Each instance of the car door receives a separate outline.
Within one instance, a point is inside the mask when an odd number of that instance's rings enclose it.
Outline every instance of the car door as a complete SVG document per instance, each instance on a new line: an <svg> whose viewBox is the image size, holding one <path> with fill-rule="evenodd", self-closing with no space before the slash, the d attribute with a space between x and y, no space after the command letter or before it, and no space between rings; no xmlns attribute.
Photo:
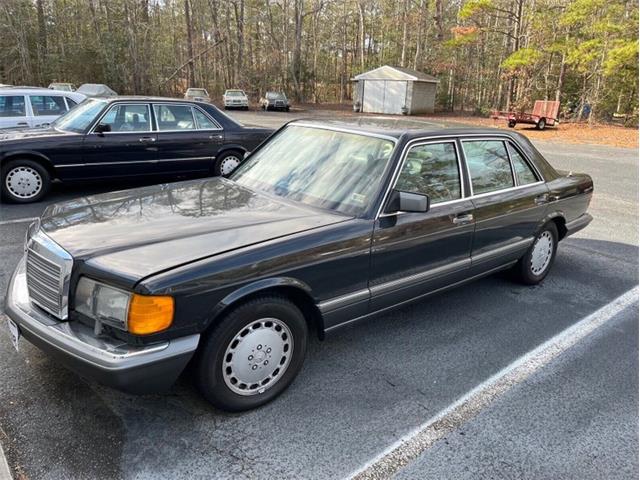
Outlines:
<svg viewBox="0 0 640 480"><path fill-rule="evenodd" d="M95 124L85 138L83 148L84 178L141 176L159 174L158 164L157 137L156 132L152 131L151 108L148 103L113 103ZM110 130L105 132L98 131L105 128Z"/></svg>
<svg viewBox="0 0 640 480"><path fill-rule="evenodd" d="M60 95L29 95L29 101L33 115L33 127L39 127L48 125L68 110L64 97Z"/></svg>
<svg viewBox="0 0 640 480"><path fill-rule="evenodd" d="M200 109L189 104L155 103L153 107L157 128L158 139L157 143L159 164L157 168L164 173L178 175L182 174L207 173L212 169L214 159L224 139L224 133L221 126Z"/></svg>
<svg viewBox="0 0 640 480"><path fill-rule="evenodd" d="M28 114L27 107L24 95L12 95L4 94L0 96L0 128L27 127L31 126L30 118Z"/></svg>
<svg viewBox="0 0 640 480"><path fill-rule="evenodd" d="M371 298L371 310L376 311L417 297L463 278L470 267L471 248L474 229L473 204L465 195L465 183L462 171L458 144L454 139L443 141L413 141L406 149L393 189L429 195L430 209L425 213L390 212L380 214L374 225L370 282Z"/></svg>
<svg viewBox="0 0 640 480"><path fill-rule="evenodd" d="M472 262L474 271L488 270L518 259L526 250L532 241L536 229L545 212L548 199L548 190L542 178L518 147L506 138L477 138L463 140L462 144L466 164L469 174L475 209L476 228L472 248Z"/></svg>

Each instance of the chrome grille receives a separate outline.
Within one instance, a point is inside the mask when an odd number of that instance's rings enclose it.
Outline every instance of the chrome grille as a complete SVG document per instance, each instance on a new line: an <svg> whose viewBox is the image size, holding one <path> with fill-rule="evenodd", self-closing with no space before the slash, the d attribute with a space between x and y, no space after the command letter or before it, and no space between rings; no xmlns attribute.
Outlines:
<svg viewBox="0 0 640 480"><path fill-rule="evenodd" d="M66 319L68 312L68 284L71 270L72 260L70 255L41 232L37 232L29 241L26 256L26 267L27 285L31 301L46 311L61 319Z"/></svg>
<svg viewBox="0 0 640 480"><path fill-rule="evenodd" d="M26 266L27 274L27 283L30 297L33 301L46 310L55 315L59 314L61 307L61 267L43 257L30 249L27 254L27 262Z"/></svg>

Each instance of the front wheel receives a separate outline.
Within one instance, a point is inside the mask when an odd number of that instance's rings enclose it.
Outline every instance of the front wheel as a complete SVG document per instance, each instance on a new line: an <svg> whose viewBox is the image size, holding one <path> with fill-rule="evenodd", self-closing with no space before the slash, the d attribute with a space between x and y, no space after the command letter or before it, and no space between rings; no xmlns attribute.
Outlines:
<svg viewBox="0 0 640 480"><path fill-rule="evenodd" d="M234 150L230 150L222 153L216 159L214 167L214 174L218 176L227 176L231 174L240 164L242 160L242 152Z"/></svg>
<svg viewBox="0 0 640 480"><path fill-rule="evenodd" d="M47 170L39 163L29 159L18 159L7 162L3 167L1 172L2 182L2 195L7 199L16 203L25 203L36 202L42 199L46 194L50 187L50 176Z"/></svg>
<svg viewBox="0 0 640 480"><path fill-rule="evenodd" d="M530 247L527 252L519 261L514 268L514 272L518 281L528 285L534 285L540 283L548 274L552 266L557 251L558 239L558 232L555 223L549 222L539 231L533 243Z"/></svg>
<svg viewBox="0 0 640 480"><path fill-rule="evenodd" d="M258 407L274 399L288 387L301 369L305 357L308 333L307 324L300 310L283 296L269 295L251 300L234 309L214 328L203 338L201 350L198 354L196 366L196 380L198 388L206 399L216 407L228 411L242 411Z"/></svg>

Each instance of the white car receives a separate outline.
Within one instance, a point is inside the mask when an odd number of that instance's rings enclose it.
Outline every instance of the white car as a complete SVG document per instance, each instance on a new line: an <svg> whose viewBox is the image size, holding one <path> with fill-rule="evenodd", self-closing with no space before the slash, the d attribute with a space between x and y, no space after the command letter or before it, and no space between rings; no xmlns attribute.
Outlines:
<svg viewBox="0 0 640 480"><path fill-rule="evenodd" d="M0 88L0 128L28 127L29 128L47 125L85 99L85 95L73 92L53 90L42 88Z"/></svg>
<svg viewBox="0 0 640 480"><path fill-rule="evenodd" d="M235 89L229 89L224 92L223 98L223 104L225 109L234 108L240 108L245 110L249 110L249 100L247 95L243 90Z"/></svg>
<svg viewBox="0 0 640 480"><path fill-rule="evenodd" d="M50 89L55 90L72 92L76 90L73 84L69 83L52 83L47 87Z"/></svg>

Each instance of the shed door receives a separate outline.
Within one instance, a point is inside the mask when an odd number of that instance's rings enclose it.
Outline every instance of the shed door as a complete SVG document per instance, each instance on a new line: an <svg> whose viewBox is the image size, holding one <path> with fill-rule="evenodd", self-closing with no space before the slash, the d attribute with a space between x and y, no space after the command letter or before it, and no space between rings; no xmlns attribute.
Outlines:
<svg viewBox="0 0 640 480"><path fill-rule="evenodd" d="M364 80L364 92L362 104L363 112L383 113L385 89L384 87L386 82L373 80Z"/></svg>
<svg viewBox="0 0 640 480"><path fill-rule="evenodd" d="M403 81L385 81L384 104L383 113L392 114L402 114L402 108L405 104L405 100L407 87L407 83Z"/></svg>

